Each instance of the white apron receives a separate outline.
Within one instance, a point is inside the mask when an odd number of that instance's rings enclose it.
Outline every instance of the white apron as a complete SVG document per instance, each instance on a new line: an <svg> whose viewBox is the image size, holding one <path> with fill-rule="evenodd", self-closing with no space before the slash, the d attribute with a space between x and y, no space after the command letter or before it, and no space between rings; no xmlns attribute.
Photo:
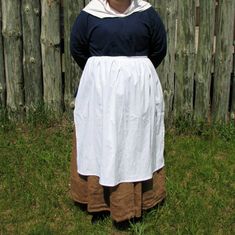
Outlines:
<svg viewBox="0 0 235 235"><path fill-rule="evenodd" d="M100 184L106 186L114 186L122 182L134 182L147 180L151 178L153 173L164 166L164 159L163 155L164 147L164 103L161 85L155 69L150 60L146 57L111 57L103 56L89 58L84 69L75 101L74 120L75 120L77 151L77 165L78 173L85 176L92 175L98 176Z"/></svg>

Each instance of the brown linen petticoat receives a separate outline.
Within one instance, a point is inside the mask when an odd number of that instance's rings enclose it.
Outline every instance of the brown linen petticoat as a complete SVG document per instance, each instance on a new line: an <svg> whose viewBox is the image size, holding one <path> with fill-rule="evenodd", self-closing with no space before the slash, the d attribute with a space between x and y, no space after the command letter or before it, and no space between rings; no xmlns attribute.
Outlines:
<svg viewBox="0 0 235 235"><path fill-rule="evenodd" d="M87 208L88 212L94 212L109 211L112 219L117 222L124 221L136 217L141 217L142 210L146 210L151 208L155 206L159 203L164 199L166 195L165 186L165 172L163 168L155 172L152 179L146 181L131 183L121 183L116 186L112 187L103 186L99 184L99 176L83 176L77 173L76 152L76 141L75 132L74 130L73 141L73 145L71 165L71 195L73 200L78 203L87 204Z"/></svg>

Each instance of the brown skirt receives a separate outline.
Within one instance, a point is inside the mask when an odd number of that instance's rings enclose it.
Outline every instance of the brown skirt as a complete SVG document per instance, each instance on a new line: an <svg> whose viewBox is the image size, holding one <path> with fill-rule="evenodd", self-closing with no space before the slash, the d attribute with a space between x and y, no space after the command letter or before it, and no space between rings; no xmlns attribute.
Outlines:
<svg viewBox="0 0 235 235"><path fill-rule="evenodd" d="M73 200L78 203L87 204L87 208L88 212L94 212L109 211L112 219L117 222L125 221L126 220L137 217L141 217L142 210L146 210L151 208L155 206L159 203L164 199L166 195L165 186L165 172L163 168L155 172L152 179L146 181L131 183L121 183L113 187L109 187L103 186L99 184L99 177L95 176L83 176L77 173L76 154L76 138L74 132L73 141L73 145L71 165L71 195Z"/></svg>

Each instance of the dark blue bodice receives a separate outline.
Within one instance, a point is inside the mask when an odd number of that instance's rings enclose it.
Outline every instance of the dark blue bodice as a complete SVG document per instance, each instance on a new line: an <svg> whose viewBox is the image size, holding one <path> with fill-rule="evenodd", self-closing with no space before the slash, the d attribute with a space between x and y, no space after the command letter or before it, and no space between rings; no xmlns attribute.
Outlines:
<svg viewBox="0 0 235 235"><path fill-rule="evenodd" d="M103 18L99 18L81 10L80 14L77 18L73 26L71 34L71 52L73 57L80 67L83 69L87 60L90 56L148 56L156 68L161 63L166 53L166 34L163 23L155 10L152 7L142 12L137 12L125 17Z"/></svg>

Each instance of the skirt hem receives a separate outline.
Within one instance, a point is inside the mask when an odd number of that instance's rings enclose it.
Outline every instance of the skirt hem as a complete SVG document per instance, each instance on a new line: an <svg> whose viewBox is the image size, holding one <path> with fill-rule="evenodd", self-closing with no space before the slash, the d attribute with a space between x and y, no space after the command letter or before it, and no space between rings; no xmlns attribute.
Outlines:
<svg viewBox="0 0 235 235"><path fill-rule="evenodd" d="M109 184L105 183L105 184L100 180L99 179L99 183L101 186L110 187L114 187L121 183L135 183L145 181L152 179L154 173L158 171L164 167L165 165L164 163L158 167L154 170L153 171L151 175L152 176L149 176L138 178L133 179L119 180L115 183L107 183ZM85 174L78 171L77 172L78 174L86 177L88 176L92 176L101 177L97 174Z"/></svg>
<svg viewBox="0 0 235 235"><path fill-rule="evenodd" d="M133 218L139 218L143 215L141 213L137 214L134 211L132 212L128 214L127 213L125 217L120 218L113 216L112 219L117 222L120 222L132 219ZM89 213L104 212L111 212L110 208L104 206L96 209L95 208L91 209L88 208L87 210ZM145 211L146 211L156 206L165 200L166 197L164 193L164 196L155 202L148 206L143 207L142 210ZM88 206L88 202L81 201L72 195L71 196L72 200L81 204L86 205Z"/></svg>

